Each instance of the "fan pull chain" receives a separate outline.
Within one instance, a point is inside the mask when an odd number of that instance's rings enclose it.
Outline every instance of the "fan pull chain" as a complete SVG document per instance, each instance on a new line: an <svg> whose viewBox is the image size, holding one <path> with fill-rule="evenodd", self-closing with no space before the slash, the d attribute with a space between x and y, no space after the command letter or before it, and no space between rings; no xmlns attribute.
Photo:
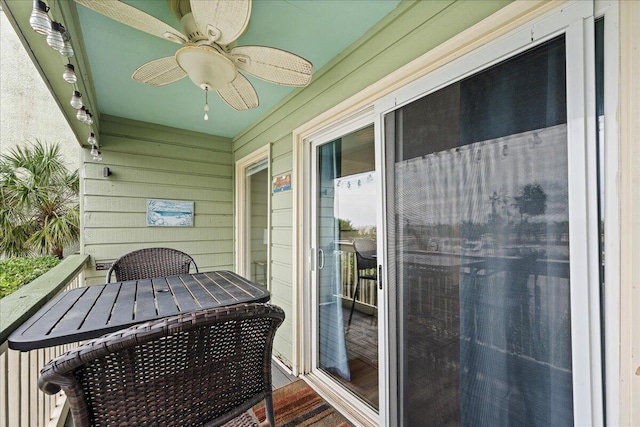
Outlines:
<svg viewBox="0 0 640 427"><path fill-rule="evenodd" d="M209 118L208 111L209 113L208 94L208 87L205 87L205 102L204 109L205 113L204 115L204 119L206 122Z"/></svg>

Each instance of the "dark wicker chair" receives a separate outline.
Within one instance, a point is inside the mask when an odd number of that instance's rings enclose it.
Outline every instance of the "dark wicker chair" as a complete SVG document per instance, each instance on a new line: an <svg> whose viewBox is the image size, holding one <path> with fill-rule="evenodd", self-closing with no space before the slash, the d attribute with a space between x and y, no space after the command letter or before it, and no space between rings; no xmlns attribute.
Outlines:
<svg viewBox="0 0 640 427"><path fill-rule="evenodd" d="M246 304L193 312L137 325L88 342L52 360L42 369L38 384L44 393L55 394L62 389L67 395L75 427L96 426L219 426L240 415L264 399L267 418L271 426L275 426L272 393L271 359L273 340L276 330L284 320L284 312L279 307L267 304Z"/></svg>
<svg viewBox="0 0 640 427"><path fill-rule="evenodd" d="M371 269L377 269L377 261L376 254L377 248L376 241L368 239L356 238L353 242L354 248L356 255L357 271L358 275L353 296L352 304L348 321L348 325L350 327L355 306L356 300L358 298L361 280L369 280L378 281L377 272L371 273Z"/></svg>
<svg viewBox="0 0 640 427"><path fill-rule="evenodd" d="M171 248L154 247L134 251L124 255L115 261L107 273L107 282L110 282L112 274L115 273L116 281L136 280L176 275L189 273L191 264L197 273L198 269L192 257L185 253Z"/></svg>

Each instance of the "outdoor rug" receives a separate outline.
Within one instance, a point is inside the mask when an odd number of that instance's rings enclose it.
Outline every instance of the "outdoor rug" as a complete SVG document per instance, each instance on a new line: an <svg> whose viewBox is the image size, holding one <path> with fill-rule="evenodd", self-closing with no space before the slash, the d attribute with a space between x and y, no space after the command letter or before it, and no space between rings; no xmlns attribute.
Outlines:
<svg viewBox="0 0 640 427"><path fill-rule="evenodd" d="M251 410L245 412L241 415L224 424L222 427L254 427L258 426L258 420L255 416Z"/></svg>
<svg viewBox="0 0 640 427"><path fill-rule="evenodd" d="M307 426L328 427L351 427L352 425L345 418L323 399L301 379L300 379L273 391L274 408L276 420L276 424L280 427ZM257 417L261 422L265 420L265 415L264 402L253 407L253 411Z"/></svg>
<svg viewBox="0 0 640 427"><path fill-rule="evenodd" d="M277 427L311 426L320 427L354 427L349 422L305 383L300 379L273 391L274 407ZM226 423L223 427L257 427L259 422L265 422L264 401L240 416ZM65 427L74 425L69 414Z"/></svg>

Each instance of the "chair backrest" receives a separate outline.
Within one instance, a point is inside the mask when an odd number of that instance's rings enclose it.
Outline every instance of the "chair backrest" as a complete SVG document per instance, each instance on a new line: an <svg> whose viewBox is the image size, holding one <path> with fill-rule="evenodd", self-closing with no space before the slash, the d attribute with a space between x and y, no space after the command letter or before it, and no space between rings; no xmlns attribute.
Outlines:
<svg viewBox="0 0 640 427"><path fill-rule="evenodd" d="M355 238L353 242L356 255L357 265L358 270L361 270L375 268L377 267L377 259L375 256L377 249L377 244L375 240L359 238Z"/></svg>
<svg viewBox="0 0 640 427"><path fill-rule="evenodd" d="M244 304L234 306L203 310L140 324L88 342L54 359L42 369L38 384L41 390L51 395L63 389L69 401L75 427L115 425L121 426L158 425L163 426L220 425L240 415L263 399L272 404L271 360L273 340L276 330L284 320L284 312L279 307L267 304Z"/></svg>
<svg viewBox="0 0 640 427"><path fill-rule="evenodd" d="M189 273L191 264L196 272L198 272L197 266L191 256L183 252L170 248L154 247L134 251L124 255L115 261L107 273L106 281L110 283L112 274L114 273L117 281L135 280Z"/></svg>

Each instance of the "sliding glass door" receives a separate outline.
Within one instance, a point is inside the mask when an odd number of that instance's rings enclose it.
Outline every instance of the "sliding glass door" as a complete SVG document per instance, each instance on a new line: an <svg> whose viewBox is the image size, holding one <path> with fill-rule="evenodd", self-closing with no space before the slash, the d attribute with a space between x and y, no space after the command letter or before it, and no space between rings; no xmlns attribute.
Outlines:
<svg viewBox="0 0 640 427"><path fill-rule="evenodd" d="M395 330L399 397L398 410L399 425L530 426L574 425L574 375L572 363L572 313L570 264L569 179L567 101L566 43L564 34L482 71L451 84L384 115L387 198L387 253L390 263L388 276L395 289Z"/></svg>
<svg viewBox="0 0 640 427"><path fill-rule="evenodd" d="M374 153L373 124L326 142L312 144L312 153L314 176L312 191L314 199L313 220L313 244L315 249L316 267L313 277L316 315L315 328L315 344L316 368L324 374L330 377L335 385L348 391L353 398L376 410L378 406L378 336L377 313L377 272L375 257L376 233L376 179ZM359 244L370 244L366 255L373 259L373 266L358 257Z"/></svg>
<svg viewBox="0 0 640 427"><path fill-rule="evenodd" d="M311 376L332 391L345 412L368 411L365 424L412 426L559 426L603 424L602 381L600 361L599 274L595 163L595 104L593 62L593 11L590 2L576 2L463 57L380 99L367 111L368 127L358 117L346 118L331 129L323 129L305 141L310 172L308 202L310 269ZM368 239L373 268L359 269L358 242Z"/></svg>

